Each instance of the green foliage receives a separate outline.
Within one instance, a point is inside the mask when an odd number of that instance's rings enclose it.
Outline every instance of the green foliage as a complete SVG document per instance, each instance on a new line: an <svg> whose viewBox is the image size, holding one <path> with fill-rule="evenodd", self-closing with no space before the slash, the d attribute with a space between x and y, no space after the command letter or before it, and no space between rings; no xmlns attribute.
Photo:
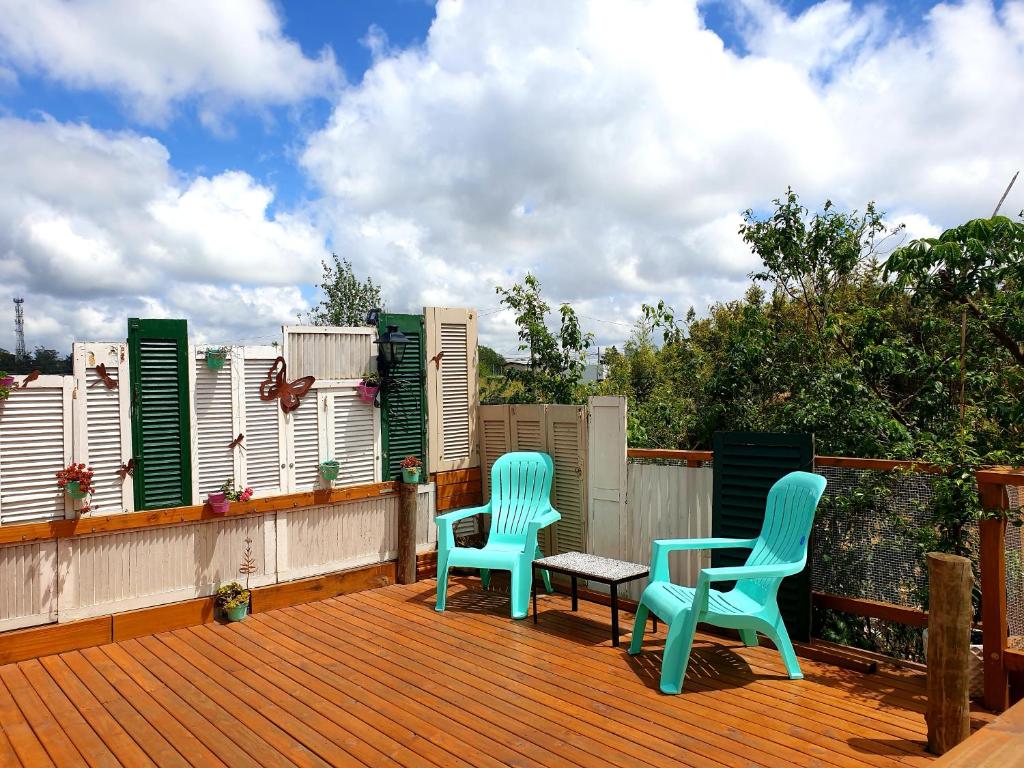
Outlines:
<svg viewBox="0 0 1024 768"><path fill-rule="evenodd" d="M41 347L37 347L23 358L19 359L11 352L0 348L0 370L6 371L12 375L22 375L37 370L43 375L67 375L72 373L72 356L68 354L63 356L55 350Z"/></svg>
<svg viewBox="0 0 1024 768"><path fill-rule="evenodd" d="M381 290L369 276L363 281L356 277L351 263L346 259L340 259L336 254L332 254L333 265L323 262L323 277L320 287L325 296L318 307L313 308L309 313L311 321L317 325L340 326L366 326L366 318L371 309L382 307Z"/></svg>
<svg viewBox="0 0 1024 768"><path fill-rule="evenodd" d="M514 311L520 344L519 349L529 353L528 365L525 370L506 370L508 379L519 384L512 396L515 402L572 403L581 401L582 393L580 384L585 366L586 352L593 340L593 334L583 332L575 311L567 303L559 307L560 327L558 331L552 331L547 324L550 307L541 297L541 284L535 276L528 273L523 282L506 289L500 286L496 288L501 304Z"/></svg>
<svg viewBox="0 0 1024 768"><path fill-rule="evenodd" d="M479 361L478 366L481 379L504 376L504 368L506 361L504 357L491 348L484 345L479 345L478 350Z"/></svg>
<svg viewBox="0 0 1024 768"><path fill-rule="evenodd" d="M229 610L249 603L251 593L237 582L232 582L218 588L215 597L216 606L224 610Z"/></svg>

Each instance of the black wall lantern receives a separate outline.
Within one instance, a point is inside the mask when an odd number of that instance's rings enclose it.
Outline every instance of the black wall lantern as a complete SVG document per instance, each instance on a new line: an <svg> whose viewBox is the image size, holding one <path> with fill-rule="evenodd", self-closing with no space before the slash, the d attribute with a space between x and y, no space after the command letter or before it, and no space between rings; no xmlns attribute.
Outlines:
<svg viewBox="0 0 1024 768"><path fill-rule="evenodd" d="M382 376L382 381L386 381L392 369L403 361L406 347L410 340L406 335L399 330L397 325L388 325L387 330L374 343L378 345L378 368Z"/></svg>

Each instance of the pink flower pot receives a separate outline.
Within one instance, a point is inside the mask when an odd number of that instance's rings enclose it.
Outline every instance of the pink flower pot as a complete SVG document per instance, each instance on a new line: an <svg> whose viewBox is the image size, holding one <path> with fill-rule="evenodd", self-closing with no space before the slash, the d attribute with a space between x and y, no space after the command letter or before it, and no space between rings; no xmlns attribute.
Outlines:
<svg viewBox="0 0 1024 768"><path fill-rule="evenodd" d="M212 513L218 515L224 515L229 509L230 501L226 498L226 494L222 492L216 492L208 494L208 504Z"/></svg>
<svg viewBox="0 0 1024 768"><path fill-rule="evenodd" d="M357 392L360 398L363 402L370 403L374 401L380 387L367 385L360 383L357 387Z"/></svg>

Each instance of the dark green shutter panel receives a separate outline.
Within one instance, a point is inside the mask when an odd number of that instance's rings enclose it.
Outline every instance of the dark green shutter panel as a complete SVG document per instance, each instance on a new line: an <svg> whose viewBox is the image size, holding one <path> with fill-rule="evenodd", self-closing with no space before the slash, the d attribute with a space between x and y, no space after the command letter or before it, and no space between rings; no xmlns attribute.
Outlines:
<svg viewBox="0 0 1024 768"><path fill-rule="evenodd" d="M135 505L137 510L156 509L192 504L192 495L187 324L185 320L155 320L130 318L128 335L130 363L132 436L133 440Z"/></svg>
<svg viewBox="0 0 1024 768"><path fill-rule="evenodd" d="M402 362L392 373L396 381L382 392L382 475L385 480L391 480L401 475L400 463L406 456L416 455L424 462L423 478L427 473L427 438L425 376L425 342L424 317L420 315L382 313L379 318L379 332L384 333L389 325L394 325L410 339Z"/></svg>
<svg viewBox="0 0 1024 768"><path fill-rule="evenodd" d="M761 531L768 492L777 480L792 471L813 471L814 445L813 435L728 432L719 432L714 434L712 536L749 539L757 536ZM784 579L779 591L778 603L791 638L796 641L808 641L810 637L811 603L810 564L802 573ZM712 550L712 567L743 565L749 554L749 550ZM731 588L728 583L714 585L719 589Z"/></svg>

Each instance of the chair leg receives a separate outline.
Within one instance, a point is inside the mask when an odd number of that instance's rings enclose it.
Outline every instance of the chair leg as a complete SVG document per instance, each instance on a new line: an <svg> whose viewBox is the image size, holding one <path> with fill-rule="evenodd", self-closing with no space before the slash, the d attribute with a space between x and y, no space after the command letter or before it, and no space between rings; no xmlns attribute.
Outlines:
<svg viewBox="0 0 1024 768"><path fill-rule="evenodd" d="M769 635L779 650L790 679L803 679L802 671L797 657L783 620L779 618L773 627L774 633Z"/></svg>
<svg viewBox="0 0 1024 768"><path fill-rule="evenodd" d="M491 573L490 569L480 569L480 574L482 585L485 590L489 590L491 581Z"/></svg>
<svg viewBox="0 0 1024 768"><path fill-rule="evenodd" d="M530 562L524 563L518 563L511 569L511 585L510 590L512 618L517 619L527 618L531 593L532 579L530 573L531 569Z"/></svg>
<svg viewBox="0 0 1024 768"><path fill-rule="evenodd" d="M680 615L670 625L663 656L660 690L667 694L677 694L681 692L686 669L691 651L697 623L697 613L691 609Z"/></svg>
<svg viewBox="0 0 1024 768"><path fill-rule="evenodd" d="M649 608L641 601L637 608L633 626L633 632L628 652L631 656L639 653L641 649L646 622L649 612Z"/></svg>
<svg viewBox="0 0 1024 768"><path fill-rule="evenodd" d="M546 592L550 594L554 591L552 586L550 572L546 570L542 570L541 572L545 587ZM539 545L536 548L534 559L539 559L545 557Z"/></svg>
<svg viewBox="0 0 1024 768"><path fill-rule="evenodd" d="M743 644L748 647L756 647L759 643L756 630L752 629L740 629L739 632Z"/></svg>
<svg viewBox="0 0 1024 768"><path fill-rule="evenodd" d="M442 613L445 609L448 578L448 553L439 551L438 556L437 575L436 588L437 594L435 610Z"/></svg>

